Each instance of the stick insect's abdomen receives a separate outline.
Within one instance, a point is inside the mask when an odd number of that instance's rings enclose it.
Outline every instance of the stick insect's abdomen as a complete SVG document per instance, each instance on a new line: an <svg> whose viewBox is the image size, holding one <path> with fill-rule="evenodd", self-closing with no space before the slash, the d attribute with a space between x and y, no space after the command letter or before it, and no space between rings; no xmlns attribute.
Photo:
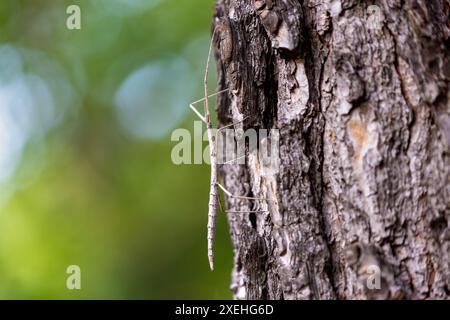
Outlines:
<svg viewBox="0 0 450 320"><path fill-rule="evenodd" d="M217 194L218 190L217 185L211 185L210 197L209 202L208 224L207 228L208 230L207 240L208 238L208 258L211 271L214 269L214 248L215 232L216 226L217 204L218 198Z"/></svg>
<svg viewBox="0 0 450 320"><path fill-rule="evenodd" d="M218 203L218 191L217 178L218 180L217 164L216 143L213 131L211 128L208 128L208 138L210 142L210 158L211 166L210 193L209 197L208 220L207 230L208 248L208 258L211 271L214 269L214 245L216 222L217 211Z"/></svg>

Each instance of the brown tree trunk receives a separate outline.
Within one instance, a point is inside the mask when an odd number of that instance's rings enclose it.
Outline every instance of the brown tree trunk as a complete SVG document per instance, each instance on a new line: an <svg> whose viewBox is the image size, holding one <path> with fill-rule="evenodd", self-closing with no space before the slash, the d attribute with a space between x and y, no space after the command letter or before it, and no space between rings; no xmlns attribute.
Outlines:
<svg viewBox="0 0 450 320"><path fill-rule="evenodd" d="M229 213L228 217L234 250L234 267L231 287L236 299L371 299L375 298L446 299L450 298L450 108L449 104L450 54L449 2L445 0L386 0L382 1L298 0L218 0L213 25L217 28L215 45L219 77L219 89L230 88L231 94L218 98L218 116L222 126L248 116L243 128L274 128L280 131L280 165L278 173L262 172L258 163L249 161L246 165L223 165L221 171L226 187L236 194L278 199L278 204L262 203L267 213ZM251 209L252 201L227 198L228 207L243 210ZM376 273L374 266L380 269L381 289L370 287L367 280Z"/></svg>

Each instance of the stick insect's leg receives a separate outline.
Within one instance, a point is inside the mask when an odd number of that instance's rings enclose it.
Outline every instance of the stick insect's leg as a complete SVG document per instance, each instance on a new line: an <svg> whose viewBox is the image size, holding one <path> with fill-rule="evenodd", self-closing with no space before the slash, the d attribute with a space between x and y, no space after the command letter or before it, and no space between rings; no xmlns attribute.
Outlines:
<svg viewBox="0 0 450 320"><path fill-rule="evenodd" d="M236 125L243 122L244 121L249 118L249 116L245 116L243 119L238 121L224 126L220 128L218 128L217 132L221 131L222 130Z"/></svg>
<svg viewBox="0 0 450 320"><path fill-rule="evenodd" d="M243 122L248 118L249 118L249 116L245 116L242 120L229 124L217 129L215 136L215 141L218 141L218 136L221 131L225 129L236 125Z"/></svg>
<svg viewBox="0 0 450 320"><path fill-rule="evenodd" d="M200 119L205 123L206 123L206 119L205 118L194 106L196 104L202 102L206 100L206 98L202 98L189 104L189 106ZM229 89L226 89L219 91L212 94L207 97L210 98L218 95L225 92L229 91Z"/></svg>
<svg viewBox="0 0 450 320"><path fill-rule="evenodd" d="M190 107L194 112L205 124L207 123L205 117L196 109L192 103L188 105L190 106Z"/></svg>
<svg viewBox="0 0 450 320"><path fill-rule="evenodd" d="M218 129L217 130L215 134L215 141L218 141L218 137L220 132L225 129L236 125L243 122L247 119L249 118L249 116L245 116L242 120L226 125ZM247 155L249 154L247 152L246 154L237 158L225 162L222 164L228 164L243 158Z"/></svg>
<svg viewBox="0 0 450 320"><path fill-rule="evenodd" d="M220 209L221 212L230 213L262 213L269 212L266 210L248 210L244 211L228 210L224 210L221 203L219 193L218 196L218 201Z"/></svg>
<svg viewBox="0 0 450 320"><path fill-rule="evenodd" d="M217 183L218 187L226 194L230 197L236 198L239 199L257 200L264 200L270 202L276 202L276 200L268 199L267 198L255 197L242 196L234 195L229 191L222 185L219 183ZM248 212L247 210L246 212Z"/></svg>
<svg viewBox="0 0 450 320"><path fill-rule="evenodd" d="M248 156L249 153L247 153L244 155L231 160L225 162L222 164L229 164L233 162L243 158L247 156Z"/></svg>
<svg viewBox="0 0 450 320"><path fill-rule="evenodd" d="M217 194L219 206L221 212L227 212L223 209L220 198L219 193Z"/></svg>
<svg viewBox="0 0 450 320"><path fill-rule="evenodd" d="M246 210L242 211L232 210L224 210L220 201L220 198L218 194L219 199L218 202L219 202L219 206L221 211L227 213L233 213L231 214L238 213L265 213L269 211L267 210Z"/></svg>
<svg viewBox="0 0 450 320"><path fill-rule="evenodd" d="M229 213L266 213L270 211L267 210L254 210L238 211L228 211L228 210L224 212Z"/></svg>

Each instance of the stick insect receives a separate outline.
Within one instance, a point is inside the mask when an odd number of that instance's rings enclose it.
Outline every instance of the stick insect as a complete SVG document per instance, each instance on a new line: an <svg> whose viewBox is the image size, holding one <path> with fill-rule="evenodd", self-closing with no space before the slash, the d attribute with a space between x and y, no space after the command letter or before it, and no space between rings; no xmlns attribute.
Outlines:
<svg viewBox="0 0 450 320"><path fill-rule="evenodd" d="M258 200L264 200L271 201L264 198L241 196L235 195L226 189L223 185L219 183L217 153L217 140L219 132L224 129L234 126L246 120L249 117L244 117L242 120L225 126L218 129L214 136L211 120L211 117L209 107L209 98L229 92L230 90L226 89L210 94L208 92L208 73L214 37L216 32L216 28L212 33L212 38L210 42L203 83L204 93L204 98L198 100L189 104L190 107L194 112L206 125L209 148L211 168L208 214L207 232L208 254L208 260L211 271L214 271L214 247L216 224L217 210L220 205L219 192L219 187L227 196L239 199ZM194 105L201 102L204 102L204 116L196 109ZM257 210L255 211L226 211L229 213L252 213L265 212ZM238 159L234 159L230 162L237 160Z"/></svg>

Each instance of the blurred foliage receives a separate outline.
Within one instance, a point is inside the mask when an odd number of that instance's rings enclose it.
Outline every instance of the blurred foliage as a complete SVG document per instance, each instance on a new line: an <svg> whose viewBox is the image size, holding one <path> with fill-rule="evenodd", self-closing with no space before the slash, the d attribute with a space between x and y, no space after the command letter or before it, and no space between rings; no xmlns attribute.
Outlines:
<svg viewBox="0 0 450 320"><path fill-rule="evenodd" d="M229 289L232 253L225 216L220 213L216 246L216 271L209 272L206 251L206 230L209 177L209 165L174 165L171 160L171 131L178 127L193 129L194 116L188 110L188 103L202 95L202 76L208 46L213 0L99 0L67 1L1 0L0 8L0 298L38 299L162 299L231 298ZM66 9L72 3L81 7L82 30L68 30ZM68 290L66 268L73 264L81 266L82 290Z"/></svg>

